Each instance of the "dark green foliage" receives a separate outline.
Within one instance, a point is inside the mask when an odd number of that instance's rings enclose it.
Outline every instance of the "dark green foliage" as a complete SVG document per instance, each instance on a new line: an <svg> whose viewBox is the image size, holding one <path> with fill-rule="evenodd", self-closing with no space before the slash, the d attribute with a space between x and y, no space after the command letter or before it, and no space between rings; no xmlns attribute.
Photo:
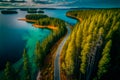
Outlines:
<svg viewBox="0 0 120 80"><path fill-rule="evenodd" d="M49 17L47 15L37 14L29 14L25 16L26 19L33 20L38 20L39 19Z"/></svg>
<svg viewBox="0 0 120 80"><path fill-rule="evenodd" d="M30 67L29 58L27 53L25 49L24 48L23 57L23 67L24 75L23 73L24 77L24 80L30 80L31 79L30 74Z"/></svg>
<svg viewBox="0 0 120 80"><path fill-rule="evenodd" d="M98 67L98 71L97 76L98 74L98 79L100 79L103 74L106 73L110 62L110 52L112 44L112 41L110 39L106 44L104 49L102 53L102 57L99 62Z"/></svg>
<svg viewBox="0 0 120 80"><path fill-rule="evenodd" d="M35 8L31 8L26 10L28 11L26 12L31 13L37 13L37 9Z"/></svg>
<svg viewBox="0 0 120 80"><path fill-rule="evenodd" d="M44 13L44 11L39 10L38 13Z"/></svg>
<svg viewBox="0 0 120 80"><path fill-rule="evenodd" d="M16 11L8 10L4 10L0 12L3 14L17 14L19 12Z"/></svg>
<svg viewBox="0 0 120 80"><path fill-rule="evenodd" d="M46 26L48 25L60 28L64 28L65 26L65 22L62 20L56 18L50 17L46 17L48 18L43 18L38 20L36 24Z"/></svg>
<svg viewBox="0 0 120 80"><path fill-rule="evenodd" d="M48 54L49 53L51 48L61 37L65 35L66 31L67 31L65 22L61 20L54 18L45 18L40 20L37 22L42 22L38 24L41 25L42 25L44 24L42 23L46 23L43 25L53 25L53 26L57 25L55 26L59 29L57 30L52 32L42 43L43 52L46 54ZM48 24L48 23L49 23L50 24Z"/></svg>
<svg viewBox="0 0 120 80"><path fill-rule="evenodd" d="M40 10L39 11L35 8L31 9L24 9L27 10L28 13L44 13L44 11Z"/></svg>
<svg viewBox="0 0 120 80"><path fill-rule="evenodd" d="M42 65L43 67L44 57L45 57L43 51L42 46L41 48L40 42L38 42L36 43L35 54L35 62L37 66L37 67L41 69Z"/></svg>
<svg viewBox="0 0 120 80"><path fill-rule="evenodd" d="M51 49L58 40L65 35L67 31L66 27L66 23L62 20L56 18L48 17L47 18L39 19L36 23L37 25L41 25L46 26L44 25L48 26L46 25L53 26L54 26L58 28L56 31L52 31L50 35L44 40L43 41L42 43L37 42L35 52L35 61L39 69L41 69L43 67L43 63L45 58L48 53L50 53Z"/></svg>
<svg viewBox="0 0 120 80"><path fill-rule="evenodd" d="M114 32L112 39L112 44L111 49L109 55L110 53L110 59L109 68L108 68L106 73L103 75L102 74L101 80L119 80L119 78L120 74L119 76L120 70L120 47L119 49L120 43L120 27L118 27L117 31Z"/></svg>
<svg viewBox="0 0 120 80"><path fill-rule="evenodd" d="M12 67L9 61L8 63L7 61L6 65L6 69L5 67L4 73L5 77L4 75L5 80L12 80L16 78L14 69Z"/></svg>
<svg viewBox="0 0 120 80"><path fill-rule="evenodd" d="M37 10L29 10L26 12L31 13L37 13Z"/></svg>

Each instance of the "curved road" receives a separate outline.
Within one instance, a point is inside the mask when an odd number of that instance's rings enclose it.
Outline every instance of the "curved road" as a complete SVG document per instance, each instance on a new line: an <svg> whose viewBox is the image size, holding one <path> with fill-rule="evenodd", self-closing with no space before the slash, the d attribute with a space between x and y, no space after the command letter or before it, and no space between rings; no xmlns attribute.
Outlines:
<svg viewBox="0 0 120 80"><path fill-rule="evenodd" d="M56 50L56 55L54 63L54 80L60 80L60 54L65 43L70 34L71 31L69 26L68 23L66 29L67 27L67 34L62 41L58 47L57 52Z"/></svg>

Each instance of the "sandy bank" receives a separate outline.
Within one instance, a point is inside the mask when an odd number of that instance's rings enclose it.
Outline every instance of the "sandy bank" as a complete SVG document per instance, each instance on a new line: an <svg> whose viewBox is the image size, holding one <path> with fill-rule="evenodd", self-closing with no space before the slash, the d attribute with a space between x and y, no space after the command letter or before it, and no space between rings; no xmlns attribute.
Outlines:
<svg viewBox="0 0 120 80"><path fill-rule="evenodd" d="M24 18L19 18L18 20L30 22L36 22L38 20L31 20Z"/></svg>
<svg viewBox="0 0 120 80"><path fill-rule="evenodd" d="M37 28L47 28L53 30L57 30L58 28L50 25L46 26L38 25L36 24L31 25ZM31 20L24 18L19 18L18 20L24 21L31 22L35 23L37 20Z"/></svg>
<svg viewBox="0 0 120 80"><path fill-rule="evenodd" d="M44 26L35 24L31 25L38 28L46 28L54 30L57 30L59 28L52 26L48 25L50 26Z"/></svg>

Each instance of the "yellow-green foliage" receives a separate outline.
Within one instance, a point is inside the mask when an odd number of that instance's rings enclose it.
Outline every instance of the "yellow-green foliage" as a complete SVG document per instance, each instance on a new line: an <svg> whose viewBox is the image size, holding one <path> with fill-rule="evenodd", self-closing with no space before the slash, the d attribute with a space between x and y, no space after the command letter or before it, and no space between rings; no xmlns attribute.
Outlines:
<svg viewBox="0 0 120 80"><path fill-rule="evenodd" d="M74 43L75 38L72 38L69 42L68 47L66 51L65 62L66 65L65 66L66 68L65 69L67 74L70 75L73 73L74 69L74 62L75 56L74 58L75 53L75 49L76 45ZM75 32L70 36L73 37L75 36Z"/></svg>
<svg viewBox="0 0 120 80"><path fill-rule="evenodd" d="M43 48L41 47L40 42L38 42L36 43L35 54L35 62L36 64L39 69L43 66L44 58Z"/></svg>
<svg viewBox="0 0 120 80"><path fill-rule="evenodd" d="M89 57L96 47L96 50L98 45L104 46L102 47L101 48L102 51L98 67L98 71L97 76L100 77L106 72L108 67L106 66L109 64L110 60L110 54L109 54L112 42L111 39L112 38L114 33L118 28L120 25L120 17L119 12L120 14L120 9L100 9L98 10L80 10L70 11L66 14L68 14L78 18L82 18L82 22L78 22L76 26L74 28L70 36L70 37L64 47L64 50L62 52L64 56L62 56L62 68L66 71L68 75L71 74L75 74L73 70L77 67L74 59L80 60L80 65L79 69L80 73L84 74L86 73L86 69L88 64L88 55ZM79 52L79 54L76 54L76 52Z"/></svg>
<svg viewBox="0 0 120 80"><path fill-rule="evenodd" d="M26 49L24 49L23 56L23 67L24 75L23 73L24 77L24 80L30 80L30 70L29 72L30 69L30 65L29 67L30 63L29 65L29 59L28 55L26 51Z"/></svg>
<svg viewBox="0 0 120 80"><path fill-rule="evenodd" d="M112 41L110 39L106 44L104 49L102 53L102 57L99 62L98 67L98 73L97 74L99 79L105 72L106 74L107 70L107 69L109 65L108 65L110 61L110 53L109 55L112 44Z"/></svg>

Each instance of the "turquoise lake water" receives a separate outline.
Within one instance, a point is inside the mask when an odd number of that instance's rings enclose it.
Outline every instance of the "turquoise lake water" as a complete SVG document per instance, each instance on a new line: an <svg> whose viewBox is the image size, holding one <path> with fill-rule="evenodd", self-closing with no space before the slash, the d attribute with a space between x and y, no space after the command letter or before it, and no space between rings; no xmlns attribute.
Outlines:
<svg viewBox="0 0 120 80"><path fill-rule="evenodd" d="M22 55L24 48L26 48L28 52L29 56L30 57L34 56L33 55L36 43L38 41L42 42L51 32L51 30L47 29L34 28L32 25L32 23L29 23L24 21L20 21L17 19L22 18L24 18L27 13L26 11L22 11L18 10L18 14L10 14L4 15L6 14L0 14L0 69L1 71L4 67L7 61L9 61L15 65L15 67L17 67L22 63L21 60ZM77 23L75 22L77 21L70 18L66 17L66 12L69 10L44 10L46 15L53 17L59 18L68 22L73 25L73 24Z"/></svg>

